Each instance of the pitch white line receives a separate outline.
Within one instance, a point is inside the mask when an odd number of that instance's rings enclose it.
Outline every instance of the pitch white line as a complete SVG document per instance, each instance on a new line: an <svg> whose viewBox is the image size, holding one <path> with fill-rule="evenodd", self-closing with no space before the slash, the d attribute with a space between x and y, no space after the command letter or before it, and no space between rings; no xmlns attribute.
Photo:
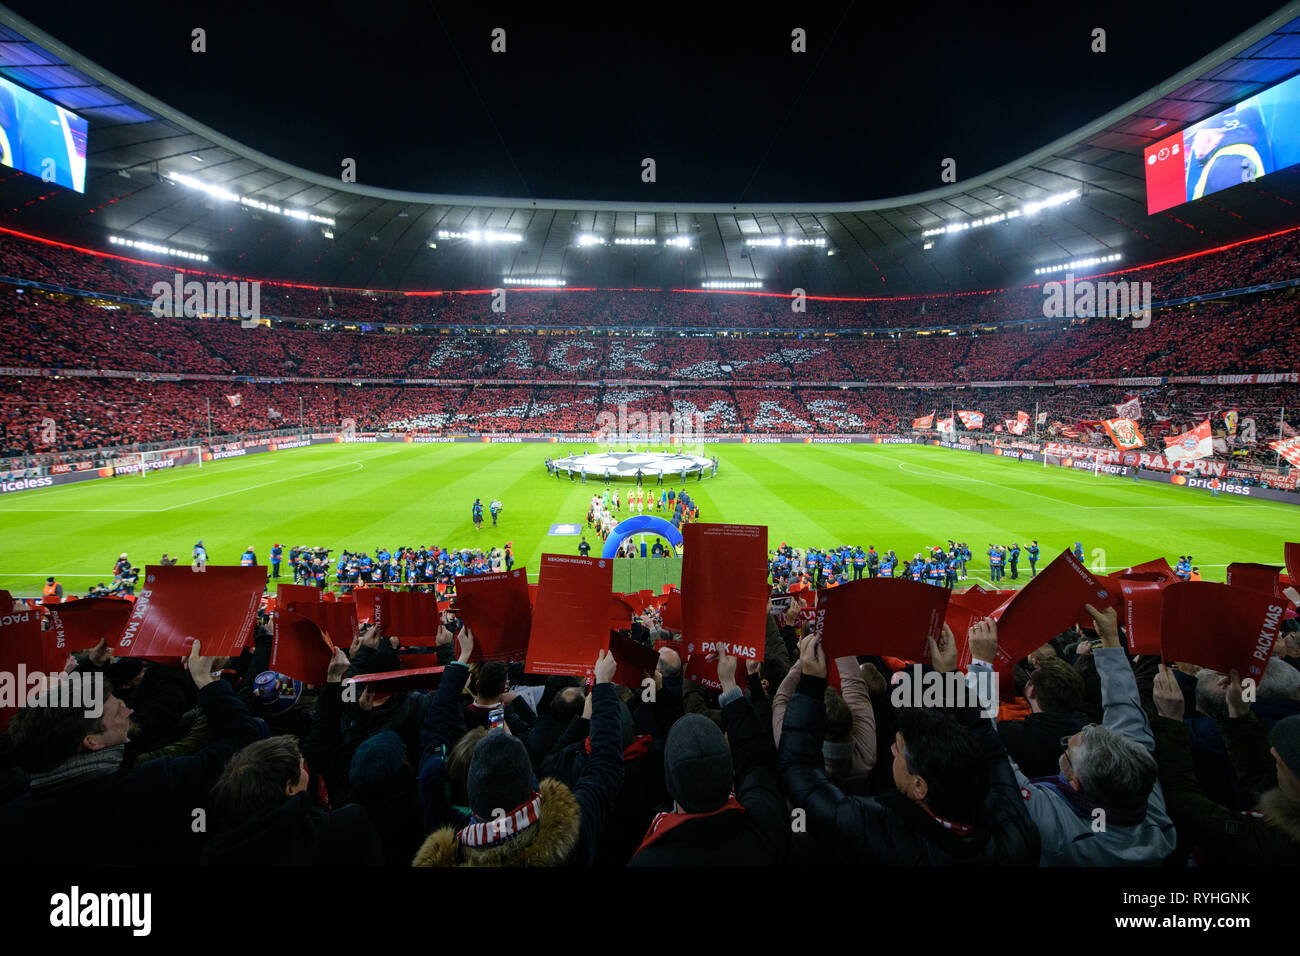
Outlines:
<svg viewBox="0 0 1300 956"><path fill-rule="evenodd" d="M364 463L358 460L352 462L329 466L295 475L288 476L274 481L261 483L242 489L238 489L189 501L158 510L161 512L165 512L191 506L198 503L231 495L244 493L287 481L295 480L347 465L357 465L359 470L364 469Z"/></svg>

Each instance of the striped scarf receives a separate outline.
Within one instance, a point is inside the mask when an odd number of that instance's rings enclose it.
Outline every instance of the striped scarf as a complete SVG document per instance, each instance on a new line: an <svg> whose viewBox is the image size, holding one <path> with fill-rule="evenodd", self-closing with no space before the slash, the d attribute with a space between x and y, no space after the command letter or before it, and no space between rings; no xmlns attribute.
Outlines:
<svg viewBox="0 0 1300 956"><path fill-rule="evenodd" d="M66 760L51 771L32 774L30 778L30 788L43 794L56 793L78 785L90 779L119 771L124 759L125 743L99 750L79 752Z"/></svg>
<svg viewBox="0 0 1300 956"><path fill-rule="evenodd" d="M532 797L511 812L488 820L483 820L476 816L472 817L470 823L456 834L457 839L463 846L481 849L497 846L518 835L536 823L540 819L541 793L535 791Z"/></svg>

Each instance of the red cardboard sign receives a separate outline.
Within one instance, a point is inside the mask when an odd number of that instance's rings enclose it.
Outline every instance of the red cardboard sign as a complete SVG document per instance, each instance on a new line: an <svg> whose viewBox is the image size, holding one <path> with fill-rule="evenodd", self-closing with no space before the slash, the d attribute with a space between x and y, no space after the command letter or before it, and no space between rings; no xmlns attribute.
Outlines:
<svg viewBox="0 0 1300 956"><path fill-rule="evenodd" d="M521 567L505 572L457 578L455 582L459 615L470 627L476 644L470 662L519 660L526 656L534 611L531 606L526 571Z"/></svg>
<svg viewBox="0 0 1300 956"><path fill-rule="evenodd" d="M266 583L266 566L239 567L207 565L203 572L196 572L189 566L173 566L146 566L143 585L124 630L113 651L116 656L143 658L178 667L188 655L192 641L199 640L203 656L238 656L252 634L261 595Z"/></svg>
<svg viewBox="0 0 1300 956"><path fill-rule="evenodd" d="M1121 579L1119 585L1121 596L1120 622L1124 625L1129 655L1161 654L1163 592L1169 585L1161 581L1148 581Z"/></svg>
<svg viewBox="0 0 1300 956"><path fill-rule="evenodd" d="M24 672L39 673L44 667L40 615L40 611L32 609L14 613L6 607L0 615L0 672L11 676L14 683L14 695L11 706L7 695L0 696L0 731L5 729L21 704L25 702L28 694L34 687L25 681L19 681L19 675Z"/></svg>
<svg viewBox="0 0 1300 956"><path fill-rule="evenodd" d="M93 648L104 638L110 647L116 646L131 614L133 605L130 601L114 598L84 598L49 607L47 611L50 621L50 629L42 634L45 651L45 670L50 671L62 670L70 653Z"/></svg>
<svg viewBox="0 0 1300 956"><path fill-rule="evenodd" d="M1123 577L1146 574L1159 574L1165 579L1166 583L1177 583L1179 579L1165 558L1161 557L1135 566L1129 567L1120 572L1118 576Z"/></svg>
<svg viewBox="0 0 1300 956"><path fill-rule="evenodd" d="M1096 577L1068 550L1064 550L1046 568L990 615L997 621L999 656L1013 664L1069 627L1077 618L1082 604L1089 603L1096 607L1110 598L1110 593ZM958 663L963 669L969 662L969 651L967 647Z"/></svg>
<svg viewBox="0 0 1300 956"><path fill-rule="evenodd" d="M909 580L877 577L857 580L821 594L816 611L816 632L821 636L821 644L828 661L863 654L920 659L928 657L928 639L940 637L949 599L948 589Z"/></svg>
<svg viewBox="0 0 1300 956"><path fill-rule="evenodd" d="M1283 599L1282 589L1279 579L1280 567L1266 564L1237 562L1229 564L1226 569L1225 580L1228 585L1265 593L1276 599Z"/></svg>
<svg viewBox="0 0 1300 956"><path fill-rule="evenodd" d="M641 687L647 672L652 676L657 668L659 659L656 650L641 644L624 635L610 633L609 649L614 655L617 662L617 668L612 682L638 691Z"/></svg>
<svg viewBox="0 0 1300 956"><path fill-rule="evenodd" d="M275 607L284 608L292 604L320 603L322 599L322 590L313 586L278 583L276 596L274 600Z"/></svg>
<svg viewBox="0 0 1300 956"><path fill-rule="evenodd" d="M1180 582L1163 590L1162 646L1164 659L1182 661L1224 673L1236 668L1242 677L1260 678L1273 651L1284 616L1286 602L1255 591L1211 582Z"/></svg>
<svg viewBox="0 0 1300 956"><path fill-rule="evenodd" d="M760 660L766 632L765 621L770 590L767 581L767 526L691 523L685 528L682 585L683 632L689 654L707 650L720 643L728 653L743 659Z"/></svg>
<svg viewBox="0 0 1300 956"><path fill-rule="evenodd" d="M537 607L533 613L527 647L526 669L529 673L584 676L591 674L600 650L608 648L610 603L613 564L611 559L543 554Z"/></svg>
<svg viewBox="0 0 1300 956"><path fill-rule="evenodd" d="M318 627L324 640L328 646L350 649L358 637L359 629L353 605L351 601L334 603L293 603L288 605L288 610L310 621Z"/></svg>
<svg viewBox="0 0 1300 956"><path fill-rule="evenodd" d="M683 627L681 595L680 591L675 590L668 593L663 609L661 621L662 629L671 631L681 634Z"/></svg>
<svg viewBox="0 0 1300 956"><path fill-rule="evenodd" d="M436 638L441 620L435 595L421 592L399 592L383 590L374 593L373 600L372 622L379 627L384 637L397 637L401 640L427 638L431 640Z"/></svg>
<svg viewBox="0 0 1300 956"><path fill-rule="evenodd" d="M351 594L355 602L355 611L359 625L367 625L373 623L375 604L374 595L386 590L378 587L356 587Z"/></svg>
<svg viewBox="0 0 1300 956"><path fill-rule="evenodd" d="M312 620L287 608L277 608L272 617L273 644L270 665L271 669L312 685L324 685L333 652L320 627ZM292 605L296 608L321 607L325 605Z"/></svg>
<svg viewBox="0 0 1300 956"><path fill-rule="evenodd" d="M1288 575L1295 586L1300 587L1300 543L1293 543L1289 542L1284 544L1284 560Z"/></svg>

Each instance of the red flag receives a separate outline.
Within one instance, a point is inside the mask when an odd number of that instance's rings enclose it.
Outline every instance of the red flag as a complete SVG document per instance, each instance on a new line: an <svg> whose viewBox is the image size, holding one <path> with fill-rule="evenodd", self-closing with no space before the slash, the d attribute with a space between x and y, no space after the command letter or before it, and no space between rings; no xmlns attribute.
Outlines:
<svg viewBox="0 0 1300 956"><path fill-rule="evenodd" d="M770 589L767 582L766 526L691 523L685 528L682 582L684 636L689 654L710 650L715 643L721 643L727 653L744 659L759 660L765 639L767 606Z"/></svg>
<svg viewBox="0 0 1300 956"><path fill-rule="evenodd" d="M591 673L600 650L608 648L609 632L610 595L612 590L612 560L543 554L537 608L532 618L527 650L526 669L529 673L585 676Z"/></svg>
<svg viewBox="0 0 1300 956"><path fill-rule="evenodd" d="M1137 425L1133 420L1125 418L1118 418L1102 421L1103 427L1119 450L1129 450L1144 447L1145 441Z"/></svg>
<svg viewBox="0 0 1300 956"><path fill-rule="evenodd" d="M461 619L467 623L474 637L475 646L471 662L520 660L526 656L534 609L530 601L530 590L525 569L521 567L505 572L456 578L457 605Z"/></svg>
<svg viewBox="0 0 1300 956"><path fill-rule="evenodd" d="M928 657L928 638L939 639L950 594L946 589L905 579L878 577L854 581L824 593L818 603L816 630L828 661L861 654L871 654L916 660Z"/></svg>
<svg viewBox="0 0 1300 956"><path fill-rule="evenodd" d="M1294 586L1300 589L1300 543L1284 543L1284 559L1288 574Z"/></svg>
<svg viewBox="0 0 1300 956"><path fill-rule="evenodd" d="M1166 659L1186 662L1223 673L1236 668L1242 677L1261 678L1278 636L1285 611L1285 602L1255 591L1209 582L1180 582L1165 588L1162 615L1162 649Z"/></svg>
<svg viewBox="0 0 1300 956"><path fill-rule="evenodd" d="M287 608L277 608L272 617L273 644L270 665L271 669L311 685L320 685L326 682L328 668L334 652L327 642L321 628L312 620ZM302 604L293 608L321 607L324 605Z"/></svg>
<svg viewBox="0 0 1300 956"><path fill-rule="evenodd" d="M963 410L958 410L956 414L967 430L971 430L983 427L984 421L984 417L983 412Z"/></svg>
<svg viewBox="0 0 1300 956"><path fill-rule="evenodd" d="M1283 599L1282 589L1279 579L1280 567L1271 565L1238 562L1229 564L1226 569L1225 582L1231 586L1240 587L1266 594L1276 599Z"/></svg>
<svg viewBox="0 0 1300 956"><path fill-rule="evenodd" d="M253 631L261 595L266 583L267 570L265 566L240 567L207 565L204 572L195 572L188 566L146 566L144 586L138 595L124 632L113 650L115 655L153 660L173 666L180 666L194 640L200 641L203 656L238 656Z"/></svg>
<svg viewBox="0 0 1300 956"><path fill-rule="evenodd" d="M112 648L116 645L131 615L133 604L129 601L116 598L84 598L49 607L50 629L43 634L45 649L45 670L53 672L62 670L70 653L93 648L104 638Z"/></svg>
<svg viewBox="0 0 1300 956"><path fill-rule="evenodd" d="M327 645L350 650L358 637L359 627L352 601L344 602L296 603L288 605L288 610L314 623L319 629Z"/></svg>

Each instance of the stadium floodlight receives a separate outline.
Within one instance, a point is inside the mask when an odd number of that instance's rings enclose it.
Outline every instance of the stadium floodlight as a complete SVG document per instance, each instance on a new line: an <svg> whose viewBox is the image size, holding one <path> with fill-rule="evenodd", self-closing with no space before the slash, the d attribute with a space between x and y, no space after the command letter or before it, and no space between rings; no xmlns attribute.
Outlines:
<svg viewBox="0 0 1300 956"><path fill-rule="evenodd" d="M665 240L665 245L680 248L688 248L692 245L690 237L684 236L677 236L672 238Z"/></svg>
<svg viewBox="0 0 1300 956"><path fill-rule="evenodd" d="M783 240L779 237L766 237L768 238L746 239L744 243L746 246L757 247L778 247L783 244Z"/></svg>
<svg viewBox="0 0 1300 956"><path fill-rule="evenodd" d="M654 238L642 237L616 237L614 241L615 245L656 245L656 241Z"/></svg>
<svg viewBox="0 0 1300 956"><path fill-rule="evenodd" d="M485 242L494 243L498 242L519 243L524 241L524 235L517 233L511 233L473 229L465 232L458 231L438 230L437 239L464 239L474 242Z"/></svg>
<svg viewBox="0 0 1300 956"><path fill-rule="evenodd" d="M111 244L126 246L138 250L204 262L210 261L206 254L197 253L192 251L165 246L141 240L134 240L110 234L109 239Z"/></svg>
<svg viewBox="0 0 1300 956"><path fill-rule="evenodd" d="M504 277L503 282L507 285L539 286L555 288L567 285L567 281L561 278L549 277Z"/></svg>
<svg viewBox="0 0 1300 956"><path fill-rule="evenodd" d="M174 172L166 174L172 182L200 191L209 196L223 201L236 202L254 209L306 221L332 226L336 223L333 218L310 213L304 210L284 208L273 203L268 203L245 196L240 196L222 187L204 183L192 177L179 173Z"/></svg>
<svg viewBox="0 0 1300 956"><path fill-rule="evenodd" d="M824 247L826 243L825 237L807 238L786 237L785 244L786 247L808 246L815 246Z"/></svg>
<svg viewBox="0 0 1300 956"><path fill-rule="evenodd" d="M950 234L1001 222L1023 216L1031 216L1044 209L1061 205L1079 197L1081 192L1077 189L1051 195L1044 199L1028 203L1018 209L966 222L951 223L944 226L923 230L923 238L937 235Z"/></svg>
<svg viewBox="0 0 1300 956"><path fill-rule="evenodd" d="M934 244L933 240L928 240L923 245L923 250L928 250L933 248Z"/></svg>
<svg viewBox="0 0 1300 956"><path fill-rule="evenodd" d="M748 281L732 280L730 281L707 281L702 283L702 288L713 289L757 289L762 288L762 281Z"/></svg>
<svg viewBox="0 0 1300 956"><path fill-rule="evenodd" d="M604 238L596 235L583 233L579 235L577 239L577 245L581 247L587 247L595 245L603 245L607 242Z"/></svg>
<svg viewBox="0 0 1300 956"><path fill-rule="evenodd" d="M1040 275L1071 271L1084 268L1116 262L1122 260L1122 254L1114 253L1105 256L1084 258L1057 265L1035 268L1034 275Z"/></svg>

